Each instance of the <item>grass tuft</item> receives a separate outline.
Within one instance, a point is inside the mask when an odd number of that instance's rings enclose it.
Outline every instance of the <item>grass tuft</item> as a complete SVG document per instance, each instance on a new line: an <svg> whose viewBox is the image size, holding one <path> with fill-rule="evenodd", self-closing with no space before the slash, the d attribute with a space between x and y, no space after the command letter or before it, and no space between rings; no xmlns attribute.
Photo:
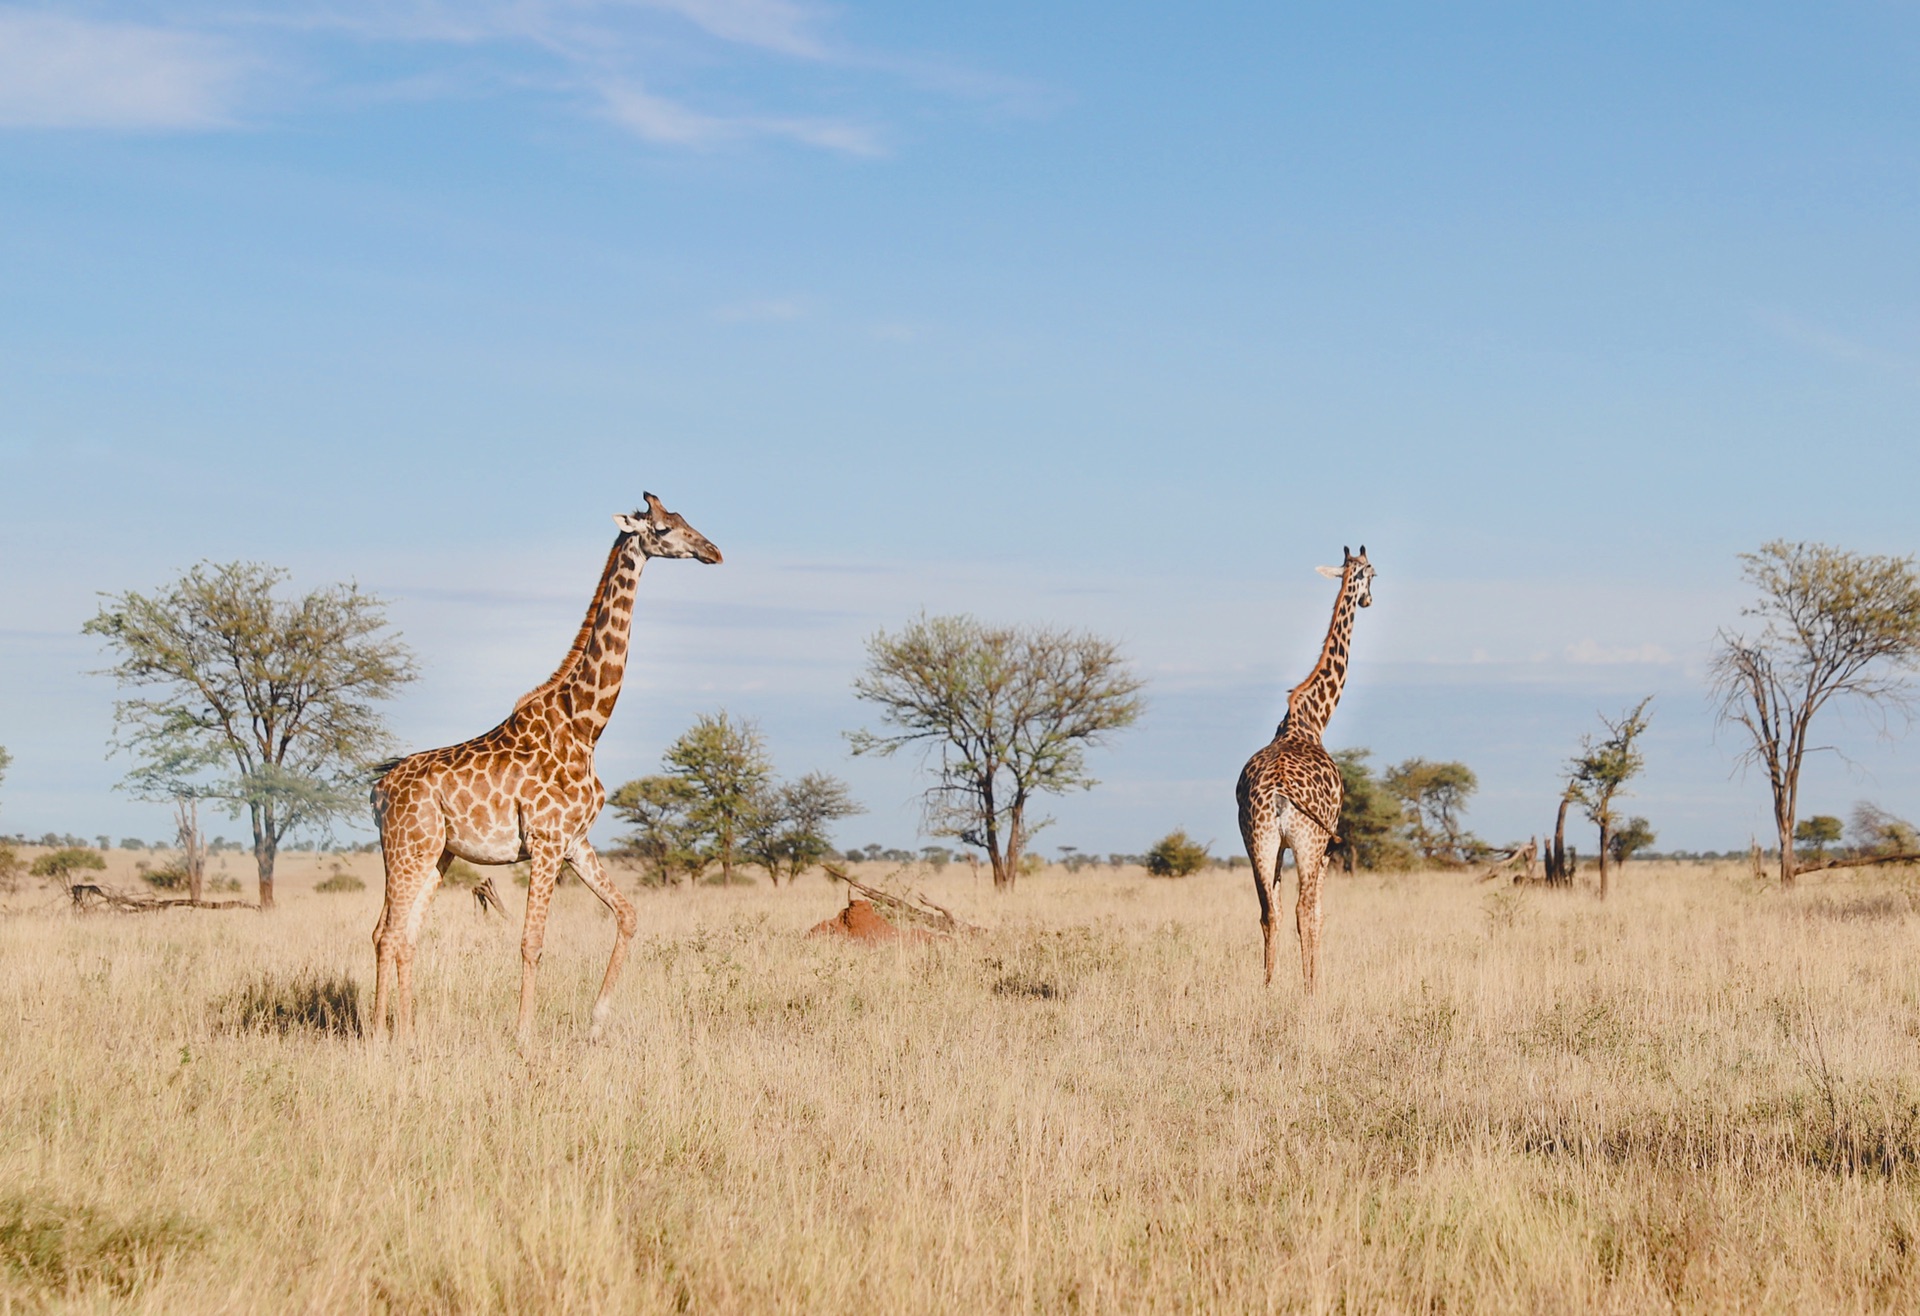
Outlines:
<svg viewBox="0 0 1920 1316"><path fill-rule="evenodd" d="M72 1297L100 1287L122 1298L136 1293L171 1256L199 1244L200 1232L167 1215L113 1222L89 1206L65 1204L17 1194L0 1198L0 1272L47 1297Z"/></svg>
<svg viewBox="0 0 1920 1316"><path fill-rule="evenodd" d="M302 1032L325 1036L360 1037L363 1031L357 983L345 976L309 970L288 978L269 972L214 1004L215 1018L230 1031L272 1033L281 1035Z"/></svg>

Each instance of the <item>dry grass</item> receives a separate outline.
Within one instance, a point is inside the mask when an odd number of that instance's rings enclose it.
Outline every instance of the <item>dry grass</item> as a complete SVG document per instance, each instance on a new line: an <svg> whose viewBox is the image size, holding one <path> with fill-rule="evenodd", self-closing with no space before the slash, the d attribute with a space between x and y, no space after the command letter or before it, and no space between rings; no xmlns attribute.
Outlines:
<svg viewBox="0 0 1920 1316"><path fill-rule="evenodd" d="M604 1046L588 1047L584 1025L612 929L586 891L564 888L549 941L537 1049L523 1058L510 1045L518 924L477 917L462 892L438 902L420 959L420 1045L410 1053L305 1026L235 1029L232 1002L369 978L378 873L362 858L366 891L313 895L325 863L284 869L281 912L67 916L35 903L0 921L0 1307L167 1311L1369 1310L1373 1311L1920 1310L1920 912L1898 877L1835 878L1783 895L1728 869L1633 865L1614 899L1474 886L1470 876L1338 878L1331 889L1322 1000L1303 1005L1294 975L1263 991L1250 879L1043 874L999 900L952 868L928 890L985 934L937 946L854 947L801 938L842 899L824 884L640 893L642 929Z"/></svg>

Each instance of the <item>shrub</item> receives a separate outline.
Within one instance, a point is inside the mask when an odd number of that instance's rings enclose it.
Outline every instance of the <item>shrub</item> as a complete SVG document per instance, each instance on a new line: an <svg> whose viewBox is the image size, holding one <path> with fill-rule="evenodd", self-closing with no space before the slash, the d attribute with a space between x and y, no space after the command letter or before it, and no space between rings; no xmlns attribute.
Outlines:
<svg viewBox="0 0 1920 1316"><path fill-rule="evenodd" d="M448 888L470 889L478 886L487 880L486 875L480 872L478 868L464 860L455 858L442 878L442 884Z"/></svg>
<svg viewBox="0 0 1920 1316"><path fill-rule="evenodd" d="M1155 844L1144 857L1147 871L1154 876L1175 878L1188 876L1211 863L1212 858L1206 846L1192 840L1183 829L1170 833Z"/></svg>
<svg viewBox="0 0 1920 1316"><path fill-rule="evenodd" d="M318 892L333 893L359 891L365 888L365 882L353 874L336 868L329 877L315 885L314 890Z"/></svg>
<svg viewBox="0 0 1920 1316"><path fill-rule="evenodd" d="M357 984L343 974L323 975L316 970L307 970L288 978L269 973L215 1003L216 1020L232 1031L286 1034L298 1031L345 1037L360 1037L362 1028Z"/></svg>
<svg viewBox="0 0 1920 1316"><path fill-rule="evenodd" d="M86 1206L61 1204L16 1194L0 1199L0 1274L27 1283L39 1298L73 1300L77 1292L97 1285L122 1298L134 1293L174 1254L199 1244L200 1232L169 1216L156 1216L115 1221ZM29 1309L39 1309L38 1302L29 1302Z"/></svg>
<svg viewBox="0 0 1920 1316"><path fill-rule="evenodd" d="M29 871L31 875L45 878L61 886L69 886L76 874L84 870L103 870L106 866L103 858L94 850L78 847L66 847L42 856L34 861Z"/></svg>
<svg viewBox="0 0 1920 1316"><path fill-rule="evenodd" d="M150 867L144 860L136 865L142 880L159 890L174 891L185 889L190 882L184 858L171 861L157 868Z"/></svg>

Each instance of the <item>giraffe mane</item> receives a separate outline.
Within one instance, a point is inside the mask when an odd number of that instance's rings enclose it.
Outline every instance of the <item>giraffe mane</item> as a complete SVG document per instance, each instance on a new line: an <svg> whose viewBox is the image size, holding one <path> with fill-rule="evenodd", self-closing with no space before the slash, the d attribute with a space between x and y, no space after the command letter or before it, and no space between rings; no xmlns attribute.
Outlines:
<svg viewBox="0 0 1920 1316"><path fill-rule="evenodd" d="M567 653L551 676L518 698L513 708L516 713L532 702L562 685L576 672L590 643L596 619L609 591L610 583L618 567L626 537L624 534L617 537L608 557L582 623Z"/></svg>

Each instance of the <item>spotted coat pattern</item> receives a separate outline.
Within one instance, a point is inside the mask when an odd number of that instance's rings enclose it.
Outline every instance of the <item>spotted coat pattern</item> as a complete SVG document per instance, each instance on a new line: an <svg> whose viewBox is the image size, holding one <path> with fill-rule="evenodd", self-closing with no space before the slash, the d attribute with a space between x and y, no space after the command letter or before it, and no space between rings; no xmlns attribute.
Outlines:
<svg viewBox="0 0 1920 1316"><path fill-rule="evenodd" d="M1346 553L1339 592L1319 659L1306 679L1289 693L1287 712L1270 743L1253 755L1244 767L1236 787L1240 830L1255 877L1264 946L1265 982L1271 984L1274 968L1275 901L1284 850L1294 850L1299 887L1295 915L1307 993L1315 991L1322 912L1320 900L1327 848L1335 839L1344 790L1338 767L1320 740L1341 695L1348 670L1350 638L1358 608L1370 606L1373 571L1363 545L1358 554Z"/></svg>
<svg viewBox="0 0 1920 1316"><path fill-rule="evenodd" d="M375 1029L386 1026L391 988L393 1034L405 1039L412 1027L412 964L430 900L455 857L481 864L531 863L521 950L523 977L517 1030L524 1043L531 1025L535 983L553 891L563 862L609 907L617 924L616 943L592 1013L593 1033L598 1036L637 921L634 908L609 878L586 838L606 799L594 769L594 748L615 707L628 661L635 590L647 557L680 557L718 564L721 551L648 493L645 508L615 519L620 529L575 641L553 676L520 699L511 714L490 732L456 745L416 753L388 764L371 792L386 870L385 899L373 939L376 954Z"/></svg>

